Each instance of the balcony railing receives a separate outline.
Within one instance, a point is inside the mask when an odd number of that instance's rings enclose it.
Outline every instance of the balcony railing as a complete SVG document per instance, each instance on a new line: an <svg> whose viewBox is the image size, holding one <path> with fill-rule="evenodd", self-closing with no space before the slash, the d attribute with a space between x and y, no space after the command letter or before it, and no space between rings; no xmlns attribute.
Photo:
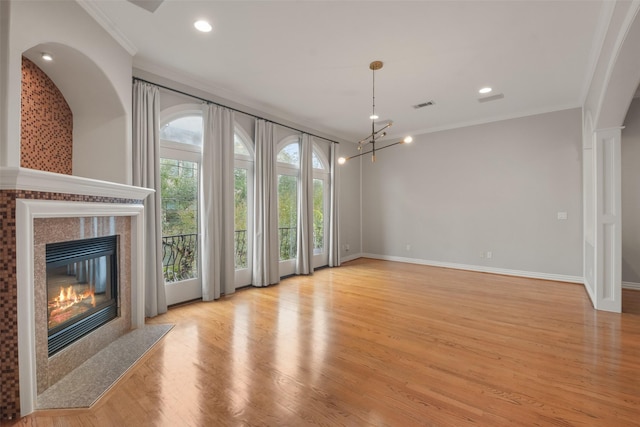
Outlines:
<svg viewBox="0 0 640 427"><path fill-rule="evenodd" d="M279 258L281 261L284 260L295 259L297 255L297 228L295 227L289 228L281 227L277 230L279 230L279 244L280 248L279 253Z"/></svg>
<svg viewBox="0 0 640 427"><path fill-rule="evenodd" d="M247 254L247 230L235 230L234 242L235 262L235 269L242 269L248 267Z"/></svg>
<svg viewBox="0 0 640 427"><path fill-rule="evenodd" d="M197 234L188 234L168 236L163 236L162 240L163 248L163 270L165 283L167 283L194 278L198 276L197 265L197 259L198 239Z"/></svg>
<svg viewBox="0 0 640 427"><path fill-rule="evenodd" d="M197 233L168 236L163 236L162 240L163 248L163 270L165 282L169 283L198 277L197 259L198 241ZM280 227L279 232L279 260L295 259L297 255L297 227ZM235 269L248 268L247 230L235 230L234 240ZM322 233L316 232L314 236L314 252L319 253L323 248L323 242Z"/></svg>

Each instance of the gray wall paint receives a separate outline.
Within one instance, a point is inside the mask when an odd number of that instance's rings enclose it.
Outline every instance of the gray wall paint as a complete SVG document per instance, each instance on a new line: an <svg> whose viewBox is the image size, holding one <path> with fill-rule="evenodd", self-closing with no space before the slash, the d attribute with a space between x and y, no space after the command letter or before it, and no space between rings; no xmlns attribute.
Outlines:
<svg viewBox="0 0 640 427"><path fill-rule="evenodd" d="M342 165L338 165L340 225L340 255L342 259L348 259L358 256L362 251L361 243L360 180L361 167L359 159L353 159ZM338 150L340 156L348 157L357 153L356 143L341 143Z"/></svg>
<svg viewBox="0 0 640 427"><path fill-rule="evenodd" d="M581 110L574 109L417 136L414 144L391 148L380 153L375 164L367 158L363 162L362 218L363 226L363 252L379 255L559 275L582 276ZM568 220L557 220L557 212L567 212ZM492 259L482 258L480 253L492 251Z"/></svg>
<svg viewBox="0 0 640 427"><path fill-rule="evenodd" d="M622 132L621 153L622 157L622 282L640 283L640 99L636 98L631 104L625 120L625 127Z"/></svg>

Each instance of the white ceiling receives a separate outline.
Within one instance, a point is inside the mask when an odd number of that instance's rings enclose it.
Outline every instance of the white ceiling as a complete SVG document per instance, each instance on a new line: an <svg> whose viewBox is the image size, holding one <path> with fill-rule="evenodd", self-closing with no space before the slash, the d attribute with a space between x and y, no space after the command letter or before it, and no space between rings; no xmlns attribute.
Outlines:
<svg viewBox="0 0 640 427"><path fill-rule="evenodd" d="M376 73L376 109L382 119L394 119L389 138L580 106L587 88L606 24L605 1L593 1L213 1L165 0L153 13L124 0L97 0L87 8L107 29L135 51L134 66L158 74L159 70L228 99L346 140L358 140L370 132L372 74L368 64L374 60L384 61L384 68ZM480 103L478 89L489 85L495 90L489 95L504 94L503 99ZM206 34L195 32L193 21L206 18L215 26L213 32ZM411 106L431 100L436 105L417 110Z"/></svg>

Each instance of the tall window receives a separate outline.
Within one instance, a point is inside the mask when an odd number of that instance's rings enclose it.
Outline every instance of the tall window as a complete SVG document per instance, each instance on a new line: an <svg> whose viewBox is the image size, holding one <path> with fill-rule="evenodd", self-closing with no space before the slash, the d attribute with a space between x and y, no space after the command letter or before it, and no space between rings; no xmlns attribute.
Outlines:
<svg viewBox="0 0 640 427"><path fill-rule="evenodd" d="M277 157L278 187L278 222L280 257L280 261L296 260L297 244L297 195L300 158L300 152L299 141L295 137L294 142L286 143L283 148L279 150ZM293 270L289 271L281 262L281 270L284 266L286 270L281 272L281 275L293 274ZM293 262L290 266L294 267Z"/></svg>
<svg viewBox="0 0 640 427"><path fill-rule="evenodd" d="M252 237L250 225L253 212L253 207L251 203L253 199L253 149L248 137L241 128L237 127L234 136L234 244L235 255L236 286L243 286L251 283L251 257Z"/></svg>
<svg viewBox="0 0 640 427"><path fill-rule="evenodd" d="M280 143L280 149L277 156L278 186L278 220L281 276L293 274L297 252L297 232L298 194L300 159L300 146L298 137L290 137ZM313 177L313 230L314 252L314 267L320 267L328 264L328 255L326 234L328 229L328 219L329 181L330 171L326 158L314 143L312 155Z"/></svg>
<svg viewBox="0 0 640 427"><path fill-rule="evenodd" d="M324 266L328 264L327 236L328 226L329 185L330 171L327 160L323 154L314 146L312 157L313 175L313 227L314 233L313 237L314 245L314 267Z"/></svg>
<svg viewBox="0 0 640 427"><path fill-rule="evenodd" d="M199 184L203 130L201 112L189 110L171 115L162 126L160 135L161 141L160 160L162 224L163 270L168 303L171 304L201 297L199 266Z"/></svg>

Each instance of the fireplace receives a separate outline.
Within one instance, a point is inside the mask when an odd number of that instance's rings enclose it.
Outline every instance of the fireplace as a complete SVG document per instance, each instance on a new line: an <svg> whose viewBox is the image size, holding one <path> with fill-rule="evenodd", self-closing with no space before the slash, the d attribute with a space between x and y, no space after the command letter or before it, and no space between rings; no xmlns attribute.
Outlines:
<svg viewBox="0 0 640 427"><path fill-rule="evenodd" d="M118 316L118 236L110 236L46 244L46 253L47 325L48 329L48 355L51 356L83 336L103 325Z"/></svg>

